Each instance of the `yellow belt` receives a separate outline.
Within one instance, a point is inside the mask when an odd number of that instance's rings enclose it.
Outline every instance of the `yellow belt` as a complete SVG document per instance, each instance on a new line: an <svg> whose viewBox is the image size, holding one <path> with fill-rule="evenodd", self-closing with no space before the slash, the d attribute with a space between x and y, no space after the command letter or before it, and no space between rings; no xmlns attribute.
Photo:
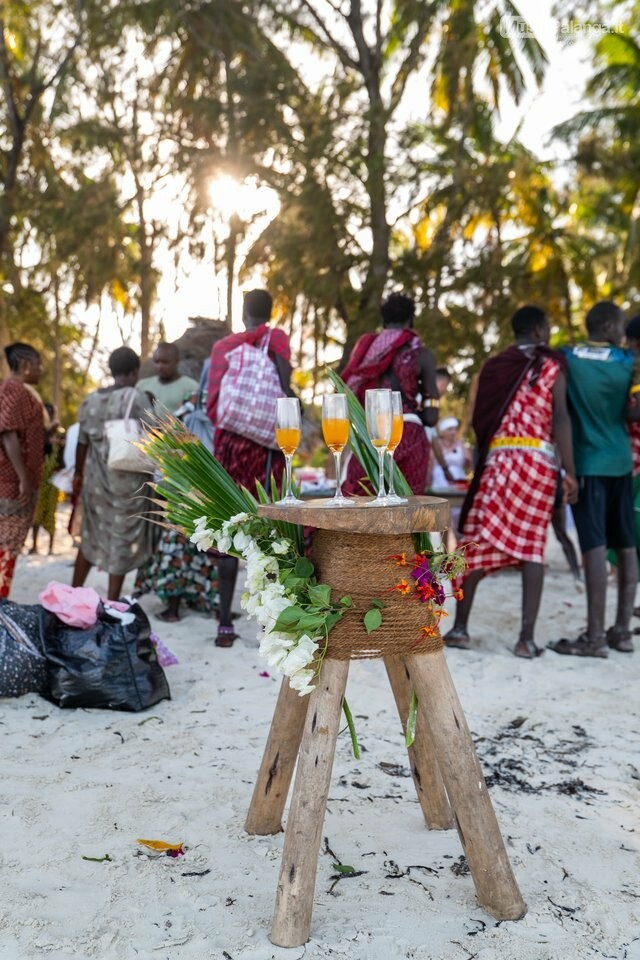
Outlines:
<svg viewBox="0 0 640 960"><path fill-rule="evenodd" d="M509 449L533 449L555 460L556 456L554 445L546 441L529 437L498 437L491 440L489 449L490 451Z"/></svg>

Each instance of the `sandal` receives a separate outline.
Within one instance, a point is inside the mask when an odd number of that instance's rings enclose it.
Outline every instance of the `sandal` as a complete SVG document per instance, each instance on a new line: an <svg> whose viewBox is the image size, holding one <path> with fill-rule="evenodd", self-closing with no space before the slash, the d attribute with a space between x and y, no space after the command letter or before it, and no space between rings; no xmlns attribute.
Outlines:
<svg viewBox="0 0 640 960"><path fill-rule="evenodd" d="M540 648L531 640L527 640L519 639L513 651L515 656L521 658L532 660L540 656L545 652L544 648Z"/></svg>
<svg viewBox="0 0 640 960"><path fill-rule="evenodd" d="M607 630L607 643L610 648L619 652L626 653L634 653L634 645L630 631L621 629L615 626L613 626Z"/></svg>
<svg viewBox="0 0 640 960"><path fill-rule="evenodd" d="M239 637L232 626L219 626L217 636L215 640L215 645L218 647L228 648L232 647L235 640Z"/></svg>
<svg viewBox="0 0 640 960"><path fill-rule="evenodd" d="M597 645L588 639L586 633L582 633L579 637L574 640L563 638L557 641L548 644L548 649L562 655L600 658L607 659L609 651L606 642L597 644Z"/></svg>
<svg viewBox="0 0 640 960"><path fill-rule="evenodd" d="M463 627L454 627L444 636L444 644L448 647L467 650L471 649L471 639L467 630Z"/></svg>

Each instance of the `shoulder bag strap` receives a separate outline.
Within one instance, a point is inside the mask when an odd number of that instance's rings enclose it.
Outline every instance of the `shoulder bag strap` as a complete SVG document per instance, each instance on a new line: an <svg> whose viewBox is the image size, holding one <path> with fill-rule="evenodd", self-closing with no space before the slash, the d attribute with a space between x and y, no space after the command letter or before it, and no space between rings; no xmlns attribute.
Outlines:
<svg viewBox="0 0 640 960"><path fill-rule="evenodd" d="M130 419L132 408L137 395L138 391L135 387L130 387L130 398L128 403L126 409L124 416L124 420L128 423Z"/></svg>

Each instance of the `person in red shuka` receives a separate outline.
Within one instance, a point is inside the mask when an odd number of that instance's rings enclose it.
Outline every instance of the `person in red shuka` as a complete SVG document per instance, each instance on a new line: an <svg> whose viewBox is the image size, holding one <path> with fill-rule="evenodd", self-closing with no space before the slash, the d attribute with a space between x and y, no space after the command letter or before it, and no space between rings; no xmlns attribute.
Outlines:
<svg viewBox="0 0 640 960"><path fill-rule="evenodd" d="M468 649L471 644L467 625L477 585L484 575L515 564L522 567L523 600L521 630L514 652L519 657L531 659L543 652L534 642L534 631L542 593L546 537L555 499L557 471L556 446L566 473L563 480L565 496L570 503L578 496L573 459L571 426L566 399L566 365L562 356L549 348L550 324L543 310L534 306L524 306L511 318L516 344L486 362L480 375L472 422L478 444L478 462L472 483L462 508L460 520L460 549L465 549L468 567L463 584L463 599L457 603L454 627L445 637L446 645Z"/></svg>
<svg viewBox="0 0 640 960"><path fill-rule="evenodd" d="M8 378L0 386L0 598L8 598L13 578L16 561L32 523L42 473L44 456L45 422L43 403L34 388L42 375L42 362L39 352L30 345L18 342L6 347L4 351L10 371Z"/></svg>

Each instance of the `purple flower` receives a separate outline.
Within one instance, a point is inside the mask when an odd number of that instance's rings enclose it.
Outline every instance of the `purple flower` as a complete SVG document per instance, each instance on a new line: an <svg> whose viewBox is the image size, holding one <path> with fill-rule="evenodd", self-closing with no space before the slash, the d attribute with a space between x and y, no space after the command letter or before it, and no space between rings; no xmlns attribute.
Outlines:
<svg viewBox="0 0 640 960"><path fill-rule="evenodd" d="M430 570L428 558L425 556L420 563L415 566L411 575L416 580L418 587L424 587L429 586L433 592L430 598L438 605L442 605L445 600L445 591L443 586L437 579L433 571ZM426 602L428 596L424 595L423 600ZM429 592L425 590L425 595Z"/></svg>

